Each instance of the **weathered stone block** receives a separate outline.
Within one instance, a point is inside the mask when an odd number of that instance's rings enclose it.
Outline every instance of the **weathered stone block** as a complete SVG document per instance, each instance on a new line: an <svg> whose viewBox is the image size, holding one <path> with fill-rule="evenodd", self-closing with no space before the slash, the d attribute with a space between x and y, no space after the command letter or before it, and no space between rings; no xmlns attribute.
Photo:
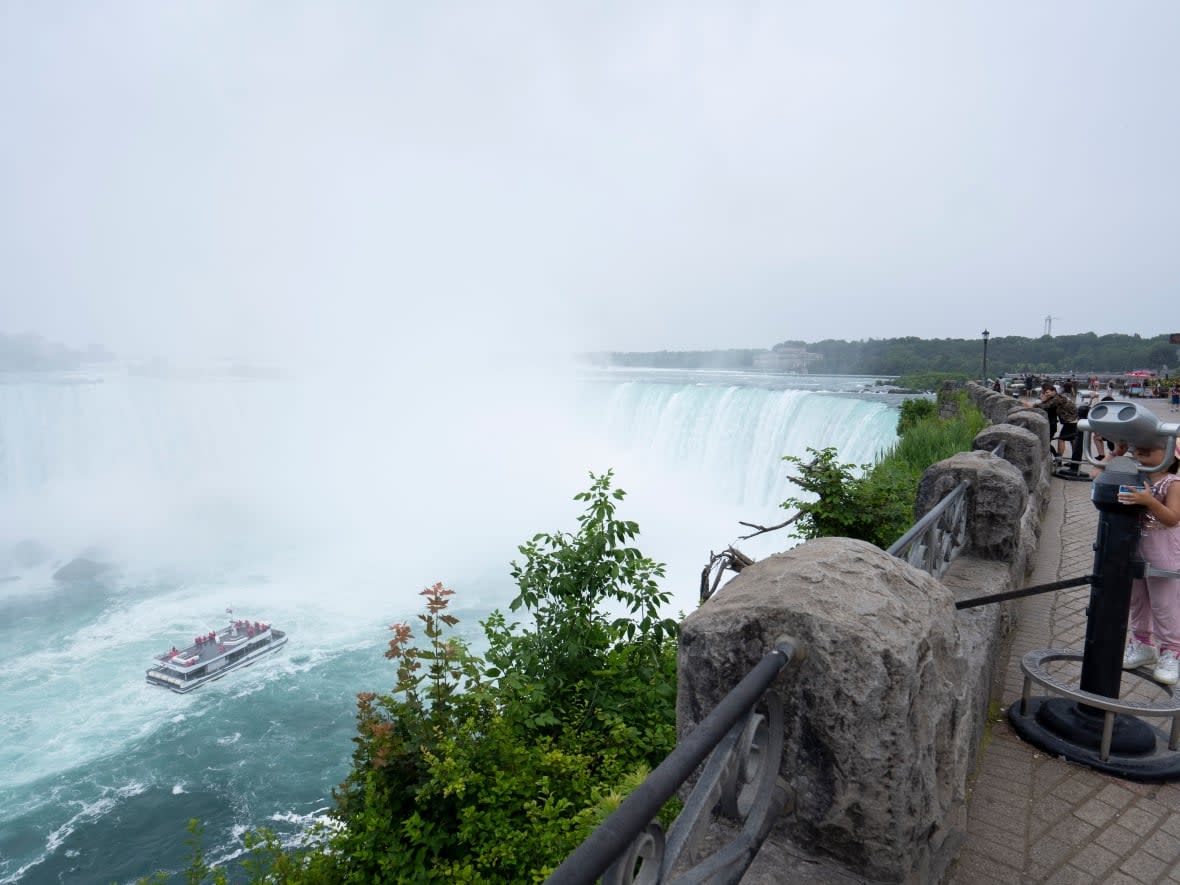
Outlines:
<svg viewBox="0 0 1180 885"><path fill-rule="evenodd" d="M698 723L784 633L805 642L810 650L800 666L777 683L786 707L786 748L780 774L797 790L797 812L779 824L776 838L787 838L808 853L831 857L853 872L881 882L931 882L939 879L961 840L965 783L980 726L959 642L952 595L941 583L866 542L824 537L751 565L683 623L679 664L678 726L682 734Z"/></svg>
<svg viewBox="0 0 1180 885"><path fill-rule="evenodd" d="M1019 470L1023 478L1027 489L1032 493L1039 485L1048 483L1045 467L1046 454L1039 437L1033 432L1024 427L1006 423L997 423L984 428L974 439L972 447L976 450L989 452L1002 443L1005 447L1001 457Z"/></svg>
<svg viewBox="0 0 1180 885"><path fill-rule="evenodd" d="M1037 435L1042 445L1042 451L1048 454L1050 439L1048 417L1045 411L1032 407L1024 407L1010 411L1007 417L1006 422L1029 430Z"/></svg>
<svg viewBox="0 0 1180 885"><path fill-rule="evenodd" d="M971 483L966 493L967 525L964 554L976 555L982 558L1012 562L1029 553L1022 549L1021 524L1028 501L1029 491L1019 470L1008 461L996 458L988 453L976 451L959 453L928 468L919 483L915 515L920 518L965 480Z"/></svg>
<svg viewBox="0 0 1180 885"><path fill-rule="evenodd" d="M1010 412L1024 407L1019 401L1012 397L992 391L984 394L981 398L975 399L977 406L992 424L1005 423Z"/></svg>

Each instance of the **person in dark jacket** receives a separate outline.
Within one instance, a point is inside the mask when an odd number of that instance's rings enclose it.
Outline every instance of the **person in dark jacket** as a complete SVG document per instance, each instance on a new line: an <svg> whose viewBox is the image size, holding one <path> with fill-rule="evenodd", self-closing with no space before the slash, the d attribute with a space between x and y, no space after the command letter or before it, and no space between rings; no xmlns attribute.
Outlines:
<svg viewBox="0 0 1180 885"><path fill-rule="evenodd" d="M1060 431L1057 435L1055 452L1058 457L1064 457L1066 443L1071 443L1077 432L1078 413L1074 398L1074 392L1071 385L1066 383L1064 393L1058 393L1052 382L1045 382L1042 386L1041 400L1035 406L1046 411L1049 418L1051 439L1060 424Z"/></svg>

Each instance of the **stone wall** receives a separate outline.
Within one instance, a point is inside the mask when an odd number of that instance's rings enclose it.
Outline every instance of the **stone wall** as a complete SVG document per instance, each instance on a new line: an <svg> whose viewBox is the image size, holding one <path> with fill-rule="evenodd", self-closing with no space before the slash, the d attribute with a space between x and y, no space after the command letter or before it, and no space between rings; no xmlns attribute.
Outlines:
<svg viewBox="0 0 1180 885"><path fill-rule="evenodd" d="M801 664L775 684L786 708L786 743L779 775L796 791L796 809L777 824L743 882L826 881L931 883L942 880L964 837L966 786L980 746L1009 610L1000 604L956 611L955 601L1022 587L1030 570L1049 488L1048 427L1042 413L975 384L967 390L993 423L977 437L974 452L961 453L926 470L919 487L916 515L920 518L963 479L971 480L966 502L968 529L965 547L940 581L865 542L836 538L816 539L747 567L683 623L679 664L678 727L682 734L692 729L784 633L804 642L809 650ZM1005 445L1002 459L990 453L1000 441Z"/></svg>

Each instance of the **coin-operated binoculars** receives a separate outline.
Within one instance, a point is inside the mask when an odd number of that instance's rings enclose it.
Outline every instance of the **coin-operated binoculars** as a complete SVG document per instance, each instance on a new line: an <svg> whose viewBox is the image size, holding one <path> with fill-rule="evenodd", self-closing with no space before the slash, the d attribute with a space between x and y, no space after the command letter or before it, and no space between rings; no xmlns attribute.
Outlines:
<svg viewBox="0 0 1180 885"><path fill-rule="evenodd" d="M1119 503L1120 486L1142 487L1150 474L1166 469L1174 459L1180 424L1164 423L1146 407L1126 401L1106 401L1092 407L1087 418L1078 422L1086 460L1104 469L1092 481L1091 499L1099 514L1085 642L1082 654L1044 650L1029 652L1021 662L1026 677L1024 697L1009 709L1009 719L1022 738L1056 755L1135 780L1160 781L1180 779L1180 701L1172 687L1159 686L1168 699L1146 703L1119 702L1132 580L1146 576L1167 574L1142 561L1137 554L1142 506ZM1143 465L1128 453L1099 462L1090 452L1090 440L1095 432L1107 440L1127 443L1131 449L1164 447L1164 463ZM1044 667L1053 661L1081 660L1080 686L1077 690L1063 684L1061 675ZM1167 737L1142 719L1142 715L1172 718L1171 734ZM1030 681L1051 687L1060 697L1030 698ZM1146 671L1134 671L1137 676L1149 678Z"/></svg>

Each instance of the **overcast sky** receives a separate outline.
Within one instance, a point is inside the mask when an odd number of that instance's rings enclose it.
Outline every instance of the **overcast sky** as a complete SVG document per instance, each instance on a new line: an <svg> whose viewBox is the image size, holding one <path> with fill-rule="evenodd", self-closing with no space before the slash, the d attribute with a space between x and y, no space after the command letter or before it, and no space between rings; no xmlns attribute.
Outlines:
<svg viewBox="0 0 1180 885"><path fill-rule="evenodd" d="M1053 332L1180 332L1175 314L1180 206L1180 4L1117 2L613 3L381 2L73 2L0 0L0 329L131 354L205 354L270 359L375 347L637 350L767 347L784 339L920 337L1039 336L1051 315Z"/></svg>

